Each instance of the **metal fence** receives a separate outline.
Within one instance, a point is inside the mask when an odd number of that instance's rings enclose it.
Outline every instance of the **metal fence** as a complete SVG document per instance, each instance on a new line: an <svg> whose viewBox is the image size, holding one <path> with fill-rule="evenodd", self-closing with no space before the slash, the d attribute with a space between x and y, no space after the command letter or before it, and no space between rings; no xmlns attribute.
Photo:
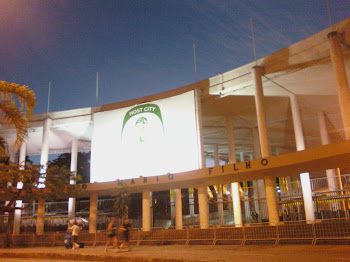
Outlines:
<svg viewBox="0 0 350 262"><path fill-rule="evenodd" d="M324 220L316 220L315 222L305 221L297 221L281 222L275 225L267 223L261 223L239 226L210 226L204 230L197 226L184 227L183 229L177 229L173 227L165 228L152 228L147 231L140 229L132 229L130 233L130 242L135 245L152 245L181 244L186 245L205 244L209 245L224 244L238 244L243 245L257 242L270 243L276 245L282 242L287 244L301 241L315 244L321 240L326 240L328 244L335 240L350 240L350 219L328 219ZM14 246L63 246L64 241L65 232L58 232L54 233L47 233L42 235L30 234L12 235L12 241ZM107 231L100 231L95 234L85 232L81 232L78 241L83 243L88 246L105 245L107 238ZM5 234L0 234L0 245L4 244Z"/></svg>
<svg viewBox="0 0 350 262"><path fill-rule="evenodd" d="M313 199L315 215L316 219L350 218L350 175L343 175L332 179L337 178L343 186L342 190L326 191L319 192L327 189L328 181L327 177L312 179L310 180L313 190ZM285 194L276 192L280 221L301 221L306 219L305 214L302 194L300 190L301 186L298 180L293 182L291 188L298 189L293 191L293 195ZM260 223L268 221L268 213L266 199L256 199L252 193L241 198L242 218L242 224ZM63 231L66 225L68 214L68 201L45 202L45 219L44 232L50 232ZM232 200L225 200L221 202L212 199L208 204L209 210L209 223L214 225L229 226L234 226L234 218L232 204ZM36 224L37 202L24 203L21 218L21 223L20 232L29 234L36 232ZM111 216L114 198L103 198L98 200L98 214L96 226L98 230L106 230ZM199 225L198 202L194 206L194 211L190 216L188 201L188 196L185 194L187 206L183 202L183 225L188 226ZM89 199L85 199L81 198L76 200L76 217L89 218ZM157 227L166 227L174 224L174 220L170 218L162 218L153 213L152 220L152 226ZM142 207L138 205L131 220L133 227L138 228L142 227ZM5 233L7 224L7 215L5 214L0 216L0 233ZM249 187L244 189L250 193L258 189L255 187ZM162 196L157 196L159 200ZM164 197L168 198L168 194Z"/></svg>

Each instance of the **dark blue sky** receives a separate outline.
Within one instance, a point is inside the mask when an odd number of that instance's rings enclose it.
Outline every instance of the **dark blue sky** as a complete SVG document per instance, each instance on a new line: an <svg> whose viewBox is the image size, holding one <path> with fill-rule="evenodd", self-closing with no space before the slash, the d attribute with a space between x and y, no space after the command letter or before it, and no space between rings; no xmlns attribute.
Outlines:
<svg viewBox="0 0 350 262"><path fill-rule="evenodd" d="M231 70L254 60L250 27L250 17L254 20L257 56L262 57L303 39L330 26L326 0L234 0L228 1L210 0L95 0L0 0L0 80L26 85L33 89L38 99L36 113L46 112L49 80L52 80L50 111L55 111L95 106L96 72L99 72L99 104L107 104L149 95L180 87L194 82L194 73L192 37L196 42L198 80L206 79L219 73ZM334 24L350 16L350 0L329 0Z"/></svg>

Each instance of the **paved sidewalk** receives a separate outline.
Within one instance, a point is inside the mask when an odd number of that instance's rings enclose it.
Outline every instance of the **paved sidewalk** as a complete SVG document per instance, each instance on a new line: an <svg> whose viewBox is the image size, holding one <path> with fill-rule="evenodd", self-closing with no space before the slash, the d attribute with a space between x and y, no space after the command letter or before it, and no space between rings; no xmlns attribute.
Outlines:
<svg viewBox="0 0 350 262"><path fill-rule="evenodd" d="M167 246L134 246L130 252L124 251L117 253L112 249L109 249L107 253L104 252L104 247L100 246L96 247L87 247L75 250L69 250L62 247L44 247L22 248L0 249L0 261L6 261L6 258L32 258L60 260L91 261L117 261L158 262L176 262L185 261L192 262L196 261L200 262L243 261L280 261L284 262L295 261L316 261L320 262L327 261L350 261L350 246L322 245L318 246L306 245L286 245L282 246L262 245L236 246L231 246L227 245L223 246L190 246L171 245Z"/></svg>

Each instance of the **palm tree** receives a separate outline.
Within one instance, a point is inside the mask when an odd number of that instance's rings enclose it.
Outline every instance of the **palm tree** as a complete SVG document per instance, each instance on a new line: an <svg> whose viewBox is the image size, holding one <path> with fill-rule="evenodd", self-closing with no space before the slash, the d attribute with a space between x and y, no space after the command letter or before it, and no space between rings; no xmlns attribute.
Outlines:
<svg viewBox="0 0 350 262"><path fill-rule="evenodd" d="M21 86L17 84L0 81L0 94L1 98L0 103L0 108L1 122L7 124L14 125L16 130L16 139L13 145L13 148L18 148L27 135L27 129L29 122L29 118L33 112L36 105L36 98L34 92L25 85ZM0 156L5 157L7 156L7 145L5 140L0 134Z"/></svg>
<svg viewBox="0 0 350 262"><path fill-rule="evenodd" d="M115 199L113 209L113 215L117 218L117 222L118 226L120 224L122 219L124 219L128 217L128 208L130 201L130 195L129 190L125 185L121 187L115 189L114 197Z"/></svg>
<svg viewBox="0 0 350 262"><path fill-rule="evenodd" d="M36 105L36 98L34 93L26 85L21 86L17 84L0 81L0 123L5 124L14 125L16 132L16 138L14 143L12 146L15 151L18 148L27 135L27 128L29 123L29 119ZM12 231L13 217L14 219L15 202L20 193L20 189L14 196L12 190L12 186L17 186L17 182L22 180L18 179L19 174L8 169L13 167L8 160L8 146L6 140L0 134L0 160L2 160L0 176L1 185L6 185L2 188L2 196L5 196L10 199L6 206L2 206L0 212L2 215L5 211L9 212L7 235L6 239L10 238L9 236ZM9 246L11 241L6 241ZM16 166L17 171L20 166ZM6 167L4 172L1 171ZM10 186L9 183L14 182ZM22 170L21 173L26 172Z"/></svg>
<svg viewBox="0 0 350 262"><path fill-rule="evenodd" d="M77 177L65 167L51 166L46 170L45 190L38 190L37 187L41 175L39 165L29 165L24 169L20 169L20 164L7 161L0 164L0 215L9 212L5 243L6 248L11 245L11 236L13 232L14 211L22 208L15 206L16 200L25 198L27 202L37 198L52 199L56 199L60 197L80 195L82 188L78 185L69 185L72 179L80 179ZM16 130L16 140L12 146L14 150L18 148L22 142L27 136L27 130L29 123L29 118L33 112L36 105L36 98L32 90L27 87L0 81L0 112L2 124L14 125ZM5 139L0 134L0 157L6 158L8 149ZM22 188L17 188L18 182L22 182Z"/></svg>

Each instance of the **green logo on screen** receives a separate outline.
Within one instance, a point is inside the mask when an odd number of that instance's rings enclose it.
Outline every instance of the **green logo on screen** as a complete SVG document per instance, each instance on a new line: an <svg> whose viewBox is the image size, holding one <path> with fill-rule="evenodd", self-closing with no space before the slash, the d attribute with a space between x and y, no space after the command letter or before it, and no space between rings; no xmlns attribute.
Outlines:
<svg viewBox="0 0 350 262"><path fill-rule="evenodd" d="M158 133L160 128L163 134L164 132L164 128L162 116L161 111L159 106L155 104L145 104L136 106L131 109L125 114L122 126L121 135L121 140L122 142L125 136L124 133L128 133L136 138L138 143L144 143L148 140L152 133L154 134Z"/></svg>

